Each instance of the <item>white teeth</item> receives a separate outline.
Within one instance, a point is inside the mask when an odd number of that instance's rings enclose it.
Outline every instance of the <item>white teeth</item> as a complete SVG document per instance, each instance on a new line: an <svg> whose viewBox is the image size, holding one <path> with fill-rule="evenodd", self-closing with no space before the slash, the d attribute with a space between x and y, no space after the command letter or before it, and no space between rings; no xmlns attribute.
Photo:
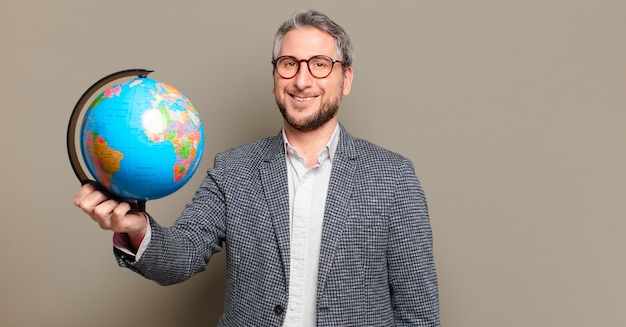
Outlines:
<svg viewBox="0 0 626 327"><path fill-rule="evenodd" d="M293 98L298 101L305 101L313 99L313 97L309 97L303 98L295 96Z"/></svg>

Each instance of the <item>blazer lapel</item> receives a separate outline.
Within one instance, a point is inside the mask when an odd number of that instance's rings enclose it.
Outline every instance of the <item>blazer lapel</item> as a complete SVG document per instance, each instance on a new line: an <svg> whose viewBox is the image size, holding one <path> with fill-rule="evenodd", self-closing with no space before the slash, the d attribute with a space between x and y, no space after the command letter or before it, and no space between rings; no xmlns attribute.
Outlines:
<svg viewBox="0 0 626 327"><path fill-rule="evenodd" d="M289 232L289 196L286 163L284 156L284 144L280 133L274 140L270 146L268 153L266 157L260 166L260 177L269 211L272 219L280 258L287 281L289 277L289 255L290 251L289 244L290 237Z"/></svg>
<svg viewBox="0 0 626 327"><path fill-rule="evenodd" d="M355 167L354 159L356 155L355 147L353 139L341 125L341 132L339 141L332 168L325 208L320 255L317 296L319 299L323 293L327 276L332 266L336 248L345 226L350 197L353 190Z"/></svg>

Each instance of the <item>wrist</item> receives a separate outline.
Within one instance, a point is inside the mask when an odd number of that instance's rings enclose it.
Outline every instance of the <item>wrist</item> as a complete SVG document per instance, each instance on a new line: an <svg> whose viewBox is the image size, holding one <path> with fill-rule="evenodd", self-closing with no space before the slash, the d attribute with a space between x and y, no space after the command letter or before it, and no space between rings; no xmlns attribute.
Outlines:
<svg viewBox="0 0 626 327"><path fill-rule="evenodd" d="M135 252L138 250L146 234L147 229L149 225L147 215L139 214L138 220L142 222L136 226L139 227L134 231L129 231L126 233L129 243L130 248Z"/></svg>

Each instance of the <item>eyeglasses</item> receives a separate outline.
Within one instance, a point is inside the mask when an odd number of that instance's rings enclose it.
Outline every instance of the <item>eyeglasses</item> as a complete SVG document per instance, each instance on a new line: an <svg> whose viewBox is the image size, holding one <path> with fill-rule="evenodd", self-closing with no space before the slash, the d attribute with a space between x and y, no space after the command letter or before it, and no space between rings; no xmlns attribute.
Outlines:
<svg viewBox="0 0 626 327"><path fill-rule="evenodd" d="M307 60L303 59L300 60L292 56L282 56L272 61L275 70L282 78L289 79L294 77L298 74L302 62L306 62L309 71L313 77L320 79L324 78L330 75L335 63L343 64L343 61L335 60L327 56L321 55L316 55Z"/></svg>

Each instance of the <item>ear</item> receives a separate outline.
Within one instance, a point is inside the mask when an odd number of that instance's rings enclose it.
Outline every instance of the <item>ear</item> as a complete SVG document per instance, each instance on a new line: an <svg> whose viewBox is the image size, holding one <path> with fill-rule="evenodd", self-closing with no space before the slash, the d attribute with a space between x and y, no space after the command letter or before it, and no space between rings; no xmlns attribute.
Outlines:
<svg viewBox="0 0 626 327"><path fill-rule="evenodd" d="M353 76L353 71L352 67L348 67L343 73L344 74L343 91L343 96L348 96L350 93L352 84Z"/></svg>
<svg viewBox="0 0 626 327"><path fill-rule="evenodd" d="M275 70L272 71L273 83L272 90L272 94L276 94L276 87L278 79L280 78L275 71Z"/></svg>

